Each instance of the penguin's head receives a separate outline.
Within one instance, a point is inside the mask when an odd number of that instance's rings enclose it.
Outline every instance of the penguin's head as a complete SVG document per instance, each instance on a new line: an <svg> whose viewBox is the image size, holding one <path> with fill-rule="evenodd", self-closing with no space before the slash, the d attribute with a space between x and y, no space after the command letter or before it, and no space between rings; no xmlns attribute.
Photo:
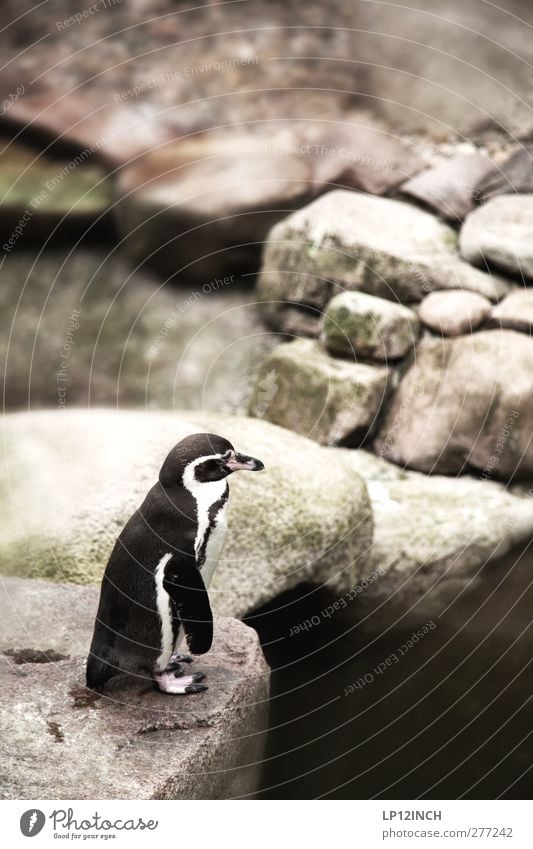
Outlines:
<svg viewBox="0 0 533 849"><path fill-rule="evenodd" d="M199 433L188 436L179 442L170 452L164 462L160 472L159 479L164 487L180 485L194 486L221 480L236 471L241 470L258 471L264 469L264 464L258 459L236 452L231 443L226 439L218 435L206 433Z"/></svg>

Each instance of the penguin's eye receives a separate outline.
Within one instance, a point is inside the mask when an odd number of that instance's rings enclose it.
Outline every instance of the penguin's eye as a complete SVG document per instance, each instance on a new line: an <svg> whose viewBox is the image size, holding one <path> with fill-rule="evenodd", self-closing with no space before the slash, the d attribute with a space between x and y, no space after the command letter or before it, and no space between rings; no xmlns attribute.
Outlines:
<svg viewBox="0 0 533 849"><path fill-rule="evenodd" d="M226 455L212 456L196 467L195 473L195 477L198 482L204 482L208 481L219 480L228 473L225 464L227 460Z"/></svg>
<svg viewBox="0 0 533 849"><path fill-rule="evenodd" d="M196 478L199 482L203 482L220 478L222 469L221 458L213 458L205 461L197 467L195 475Z"/></svg>

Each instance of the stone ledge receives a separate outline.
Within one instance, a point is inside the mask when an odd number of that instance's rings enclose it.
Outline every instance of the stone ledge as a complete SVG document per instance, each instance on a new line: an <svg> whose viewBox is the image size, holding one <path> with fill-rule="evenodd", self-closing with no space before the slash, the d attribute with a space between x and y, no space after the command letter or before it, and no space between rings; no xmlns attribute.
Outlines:
<svg viewBox="0 0 533 849"><path fill-rule="evenodd" d="M257 786L267 730L269 671L254 631L235 619L215 619L215 640L212 650L195 664L207 673L208 691L192 697L169 697L153 691L150 680L120 679L100 697L83 688L84 663L100 589L5 577L2 584L2 616L0 646L4 654L0 661L0 726L3 739L10 742L2 756L0 780L2 798L133 799L218 799L253 794ZM53 659L56 652L67 656L62 661L19 663L26 658L19 651L27 648L44 651Z"/></svg>

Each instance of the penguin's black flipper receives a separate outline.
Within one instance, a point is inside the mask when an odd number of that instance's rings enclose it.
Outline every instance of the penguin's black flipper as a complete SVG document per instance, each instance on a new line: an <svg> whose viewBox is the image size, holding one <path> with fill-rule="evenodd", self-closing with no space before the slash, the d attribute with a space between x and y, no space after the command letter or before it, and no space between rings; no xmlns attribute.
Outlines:
<svg viewBox="0 0 533 849"><path fill-rule="evenodd" d="M208 595L200 571L197 566L195 556L183 552L172 556L166 565L163 583L164 588L172 600L174 608L185 631L189 649L194 654L204 654L211 648L213 637L213 618Z"/></svg>

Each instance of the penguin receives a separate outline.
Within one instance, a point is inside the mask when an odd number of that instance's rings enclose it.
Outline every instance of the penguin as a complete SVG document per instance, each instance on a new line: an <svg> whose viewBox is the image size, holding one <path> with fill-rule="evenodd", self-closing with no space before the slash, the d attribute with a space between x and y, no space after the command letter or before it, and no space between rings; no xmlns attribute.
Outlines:
<svg viewBox="0 0 533 849"><path fill-rule="evenodd" d="M183 664L193 662L191 655L177 652L185 638L192 655L200 655L209 651L213 637L213 620L207 589L215 571L226 531L229 490L227 476L239 470L259 471L265 467L259 459L237 453L228 439L209 433L198 433L186 437L171 450L160 469L159 478L141 505L128 521L116 541L105 570L86 672L87 687L100 693L111 678L125 672L140 677L151 677L157 690L169 694L194 694L207 689L204 673L186 674Z"/></svg>

